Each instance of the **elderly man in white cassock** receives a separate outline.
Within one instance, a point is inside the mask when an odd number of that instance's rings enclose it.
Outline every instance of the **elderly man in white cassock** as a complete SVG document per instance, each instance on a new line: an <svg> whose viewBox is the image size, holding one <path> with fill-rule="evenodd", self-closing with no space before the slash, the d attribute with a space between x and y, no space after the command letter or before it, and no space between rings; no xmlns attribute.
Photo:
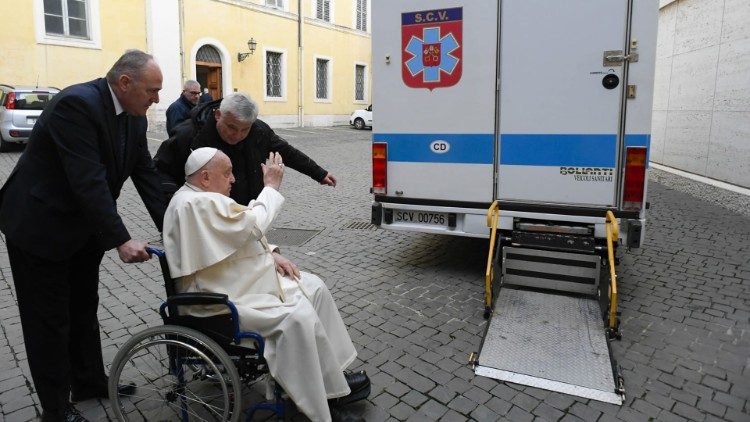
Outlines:
<svg viewBox="0 0 750 422"><path fill-rule="evenodd" d="M302 272L269 245L264 235L279 212L284 198L278 191L282 180L284 168L280 154L272 153L262 166L264 187L258 198L246 206L237 203L228 196L234 179L230 158L215 148L199 148L192 152L185 165L186 183L176 192L167 209L164 220L164 244L171 273L177 280L176 287L179 292L213 292L226 294L237 306L242 330L259 332L266 340L264 355L271 374L303 413L313 421L329 421L337 406L365 398L370 394L370 381L364 372L343 372L356 358L356 351L330 293L321 279L313 274ZM211 315L211 309L193 307L189 313L200 316Z"/></svg>

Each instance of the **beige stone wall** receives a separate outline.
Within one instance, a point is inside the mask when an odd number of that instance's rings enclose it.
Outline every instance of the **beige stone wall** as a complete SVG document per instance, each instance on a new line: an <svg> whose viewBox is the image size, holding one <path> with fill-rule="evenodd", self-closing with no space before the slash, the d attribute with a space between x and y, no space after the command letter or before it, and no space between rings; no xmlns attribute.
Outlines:
<svg viewBox="0 0 750 422"><path fill-rule="evenodd" d="M750 187L750 0L690 0L668 1L662 0L659 21L652 135L652 161L692 173L745 187Z"/></svg>

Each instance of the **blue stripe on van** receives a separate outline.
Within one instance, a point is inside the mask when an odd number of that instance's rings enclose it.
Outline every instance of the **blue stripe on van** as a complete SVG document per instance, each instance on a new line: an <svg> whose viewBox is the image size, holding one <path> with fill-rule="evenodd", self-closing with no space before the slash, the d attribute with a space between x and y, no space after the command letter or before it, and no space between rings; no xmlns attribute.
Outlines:
<svg viewBox="0 0 750 422"><path fill-rule="evenodd" d="M615 147L617 138L615 134L502 134L500 146L500 161L502 165L556 166L615 167ZM626 135L625 146L643 146L648 147L650 142L650 135L646 134Z"/></svg>
<svg viewBox="0 0 750 422"><path fill-rule="evenodd" d="M494 134L384 134L378 133L373 135L373 142L384 142L388 144L388 161L403 162L448 163L483 164L492 164L494 152ZM435 140L446 141L450 146L448 151L444 153L437 153L432 151L431 146Z"/></svg>

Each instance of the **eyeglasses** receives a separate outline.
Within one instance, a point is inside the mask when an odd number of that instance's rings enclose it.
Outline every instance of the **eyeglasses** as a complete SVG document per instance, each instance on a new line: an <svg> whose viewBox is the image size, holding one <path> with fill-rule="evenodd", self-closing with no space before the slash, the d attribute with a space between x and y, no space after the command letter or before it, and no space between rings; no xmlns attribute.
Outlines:
<svg viewBox="0 0 750 422"><path fill-rule="evenodd" d="M200 95L201 92L199 91L187 91L188 94L195 96Z"/></svg>

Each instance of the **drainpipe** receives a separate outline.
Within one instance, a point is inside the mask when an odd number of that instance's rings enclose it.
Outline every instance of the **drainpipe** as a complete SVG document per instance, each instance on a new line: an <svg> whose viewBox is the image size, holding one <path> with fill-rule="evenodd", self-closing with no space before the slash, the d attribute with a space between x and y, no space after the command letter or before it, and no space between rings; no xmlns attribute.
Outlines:
<svg viewBox="0 0 750 422"><path fill-rule="evenodd" d="M185 23L184 12L184 5L183 0L178 0L179 16L179 47L180 61L181 75L180 88L182 88L182 84L188 79L186 73L185 57L184 42L184 27Z"/></svg>
<svg viewBox="0 0 750 422"><path fill-rule="evenodd" d="M303 70L303 39L302 35L303 21L302 0L298 0L298 69L297 73L298 85L298 127L304 127L304 101Z"/></svg>

